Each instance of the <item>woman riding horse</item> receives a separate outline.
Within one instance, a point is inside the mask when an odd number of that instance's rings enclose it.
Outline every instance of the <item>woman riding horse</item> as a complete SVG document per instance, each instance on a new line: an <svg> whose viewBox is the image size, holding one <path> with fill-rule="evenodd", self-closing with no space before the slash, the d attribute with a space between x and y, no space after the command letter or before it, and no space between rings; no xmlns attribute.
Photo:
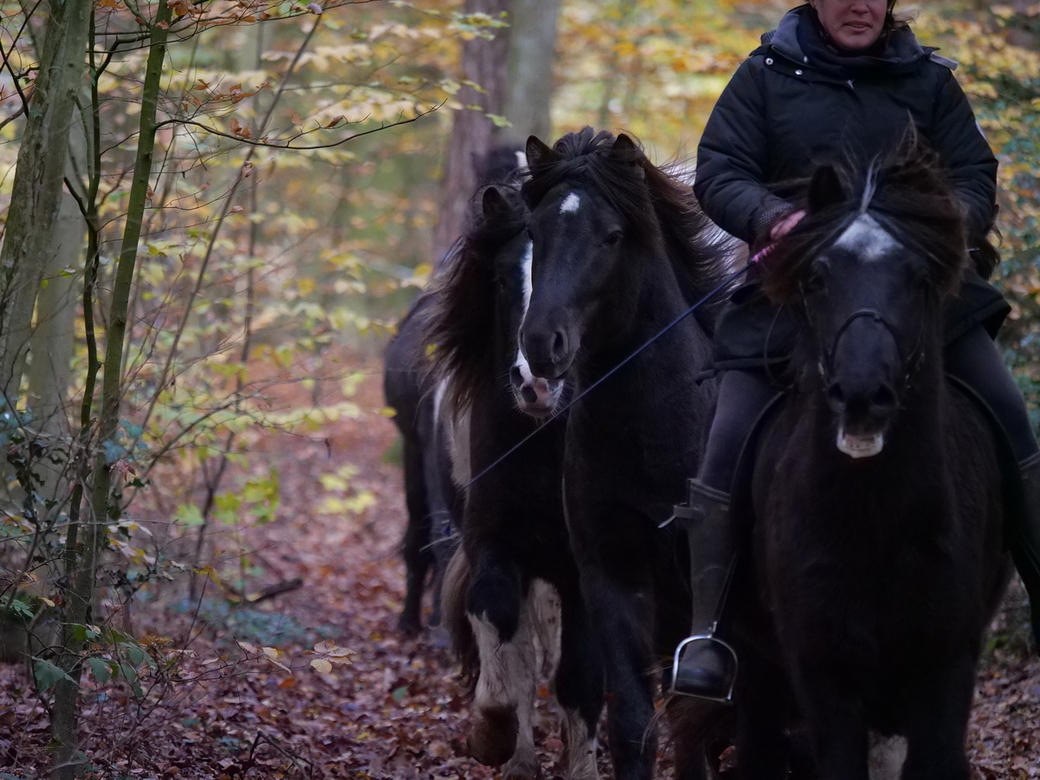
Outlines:
<svg viewBox="0 0 1040 780"><path fill-rule="evenodd" d="M919 137L937 151L962 203L975 268L968 269L947 321L945 368L984 401L1005 432L1019 464L1025 492L1025 511L1009 535L1015 562L1030 595L1034 636L1040 637L1040 455L1021 394L992 339L1010 309L1000 293L985 280L998 259L985 239L994 223L997 162L952 71L957 64L920 45L906 23L894 15L895 0L812 0L790 11L739 68L716 104L699 144L695 192L706 214L724 229L759 250L793 230L804 214L786 201L784 184L808 175L816 165L843 157L868 162L898 145L911 120ZM690 483L689 507L677 507L677 516L685 519L690 538L694 615L692 637L683 642L673 681L674 692L718 700L729 698L736 672L736 655L715 633L739 543L730 512L730 497L742 448L757 418L779 388L774 381L788 357L794 326L787 312L768 304L753 277L734 293L716 328L716 368L725 371L701 472Z"/></svg>

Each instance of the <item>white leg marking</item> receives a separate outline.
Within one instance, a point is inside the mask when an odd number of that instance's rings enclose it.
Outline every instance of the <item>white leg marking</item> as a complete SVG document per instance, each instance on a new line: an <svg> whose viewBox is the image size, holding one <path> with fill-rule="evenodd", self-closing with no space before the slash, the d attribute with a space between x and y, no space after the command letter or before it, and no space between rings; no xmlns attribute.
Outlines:
<svg viewBox="0 0 1040 780"><path fill-rule="evenodd" d="M563 713L562 734L564 744L563 763L567 780L599 780L596 758L597 744L594 734L590 734L586 723L577 710L564 709Z"/></svg>
<svg viewBox="0 0 1040 780"><path fill-rule="evenodd" d="M533 609L530 597L522 604L518 629L510 641L502 642L495 627L482 616L467 615L478 644L481 666L477 684L474 706L476 717L480 718L483 711L510 709L516 711L518 726L516 750L503 769L503 776L510 778L534 777L537 773L538 763L533 740L533 710L537 684L535 651L533 631Z"/></svg>
<svg viewBox="0 0 1040 780"><path fill-rule="evenodd" d="M536 658L536 667L542 676L551 678L559 664L560 654L562 617L560 599L554 586L537 578L532 584L530 597L533 605L534 615Z"/></svg>
<svg viewBox="0 0 1040 780"><path fill-rule="evenodd" d="M902 736L892 736L888 737L870 732L870 747L869 774L870 780L899 780L906 757L908 747L906 738Z"/></svg>

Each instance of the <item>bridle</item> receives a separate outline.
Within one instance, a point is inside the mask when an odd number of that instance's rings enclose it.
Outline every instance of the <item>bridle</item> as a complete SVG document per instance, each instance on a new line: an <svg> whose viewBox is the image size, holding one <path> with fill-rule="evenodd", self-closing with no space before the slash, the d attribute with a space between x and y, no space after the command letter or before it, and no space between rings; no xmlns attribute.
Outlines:
<svg viewBox="0 0 1040 780"><path fill-rule="evenodd" d="M904 392L910 387L912 380L922 365L926 353L923 347L924 337L924 327L918 329L917 342L908 353L903 349L895 328L888 319L874 308L861 308L849 315L838 329L829 346L820 346L821 359L818 365L819 372L825 387L830 387L834 382L834 357L840 341L855 321L862 319L868 319L881 326L888 332L894 343L901 363L905 368L901 383L900 392ZM803 307L812 330L816 331L808 307Z"/></svg>

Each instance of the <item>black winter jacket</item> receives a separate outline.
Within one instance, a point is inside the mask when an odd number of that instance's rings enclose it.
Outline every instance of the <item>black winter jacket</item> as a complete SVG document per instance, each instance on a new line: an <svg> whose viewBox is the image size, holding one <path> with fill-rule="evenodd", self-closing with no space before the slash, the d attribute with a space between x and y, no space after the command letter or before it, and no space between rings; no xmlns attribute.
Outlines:
<svg viewBox="0 0 1040 780"><path fill-rule="evenodd" d="M892 31L880 53L843 58L825 49L813 12L807 5L792 9L739 68L720 97L708 121L698 149L695 193L707 215L725 230L752 245L765 240L768 228L791 207L776 185L808 176L816 165L850 154L866 161L897 146L912 119L920 135L934 147L949 170L965 209L969 241L986 235L994 222L997 162L952 71L956 64L919 45L908 27Z"/></svg>

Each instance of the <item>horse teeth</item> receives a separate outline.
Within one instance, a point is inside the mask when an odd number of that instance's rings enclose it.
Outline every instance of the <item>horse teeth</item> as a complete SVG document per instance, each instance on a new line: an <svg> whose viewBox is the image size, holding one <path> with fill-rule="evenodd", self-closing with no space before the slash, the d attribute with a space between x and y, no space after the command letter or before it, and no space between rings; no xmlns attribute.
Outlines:
<svg viewBox="0 0 1040 780"><path fill-rule="evenodd" d="M878 455L884 447L884 437L882 433L866 436L847 435L843 426L838 431L836 446L843 453L854 459L872 457Z"/></svg>

